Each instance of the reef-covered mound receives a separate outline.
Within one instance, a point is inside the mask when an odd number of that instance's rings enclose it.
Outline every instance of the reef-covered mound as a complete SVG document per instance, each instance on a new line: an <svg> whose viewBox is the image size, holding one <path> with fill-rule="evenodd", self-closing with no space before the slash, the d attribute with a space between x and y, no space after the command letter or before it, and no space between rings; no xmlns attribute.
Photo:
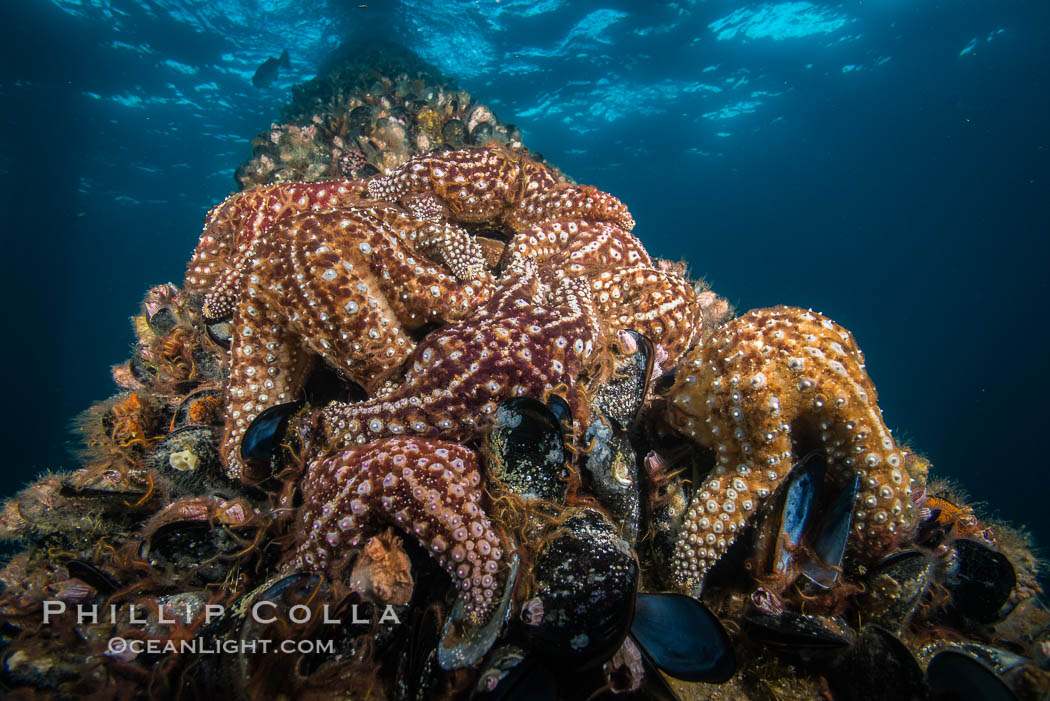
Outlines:
<svg viewBox="0 0 1050 701"><path fill-rule="evenodd" d="M241 190L212 208L182 284L151 288L133 321L139 341L131 359L112 370L120 392L82 415L83 467L45 476L3 505L0 535L24 546L0 571L3 657L0 684L21 696L428 698L948 698L978 691L990 698L1044 698L1050 688L1050 620L1036 580L1037 562L1021 532L983 519L886 427L862 352L847 329L814 311L780 306L738 315L680 263L652 258L638 238L626 203L594 186L576 184L523 146L519 131L401 48L371 47L335 60L325 75L298 88L284 119L252 141L253 155L236 173Z"/></svg>

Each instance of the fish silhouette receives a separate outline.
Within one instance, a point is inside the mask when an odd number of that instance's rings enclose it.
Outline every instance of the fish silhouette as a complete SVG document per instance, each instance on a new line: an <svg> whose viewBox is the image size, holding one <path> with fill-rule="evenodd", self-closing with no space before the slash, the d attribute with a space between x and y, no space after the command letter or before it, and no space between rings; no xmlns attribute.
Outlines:
<svg viewBox="0 0 1050 701"><path fill-rule="evenodd" d="M290 63L288 51L284 50L279 58L270 57L258 67L252 78L252 83L254 87L261 88L268 87L277 79L280 66L290 69Z"/></svg>

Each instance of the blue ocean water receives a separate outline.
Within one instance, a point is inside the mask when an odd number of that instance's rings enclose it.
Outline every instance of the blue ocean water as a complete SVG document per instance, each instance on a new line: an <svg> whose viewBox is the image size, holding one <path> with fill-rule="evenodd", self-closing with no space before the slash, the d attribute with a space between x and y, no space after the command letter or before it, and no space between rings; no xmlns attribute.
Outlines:
<svg viewBox="0 0 1050 701"><path fill-rule="evenodd" d="M13 0L0 4L0 170L5 252L2 280L5 337L4 496L44 469L74 468L66 426L73 415L115 391L108 368L126 359L133 339L128 321L149 285L180 280L207 209L234 189L233 169L250 156L249 139L277 119L291 85L313 77L325 56L340 43L379 37L401 42L441 69L524 134L524 142L579 180L612 192L626 202L639 222L636 232L655 255L684 260L740 310L780 303L816 308L853 331L865 352L887 421L905 441L1000 517L1029 527L1043 546L1049 543L1046 424L1050 224L1050 4L1043 0L858 0L840 3L683 0L671 3L558 0L296 2L289 0ZM287 47L292 63L268 89L252 87L254 69Z"/></svg>

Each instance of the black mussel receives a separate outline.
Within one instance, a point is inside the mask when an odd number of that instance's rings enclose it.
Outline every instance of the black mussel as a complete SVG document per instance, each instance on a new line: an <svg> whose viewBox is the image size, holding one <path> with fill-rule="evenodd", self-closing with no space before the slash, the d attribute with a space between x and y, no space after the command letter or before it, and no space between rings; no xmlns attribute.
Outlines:
<svg viewBox="0 0 1050 701"><path fill-rule="evenodd" d="M551 394L548 398L546 405L555 417L561 426L566 436L572 433L573 418L570 406L564 398L556 394Z"/></svg>
<svg viewBox="0 0 1050 701"><path fill-rule="evenodd" d="M205 320L205 326L206 332L209 338L217 345L223 348L229 348L232 342L233 330L231 321L227 319L221 319L217 320Z"/></svg>
<svg viewBox="0 0 1050 701"><path fill-rule="evenodd" d="M69 559L64 564L70 578L76 578L89 585L102 594L110 594L121 588L120 584L112 575L89 563L79 559Z"/></svg>
<svg viewBox="0 0 1050 701"><path fill-rule="evenodd" d="M931 701L965 701L971 699L980 699L984 701L1016 701L1016 697L1008 687L996 674L992 669L968 654L952 650L945 650L934 656L927 667L926 676Z"/></svg>
<svg viewBox="0 0 1050 701"><path fill-rule="evenodd" d="M646 477L642 484L645 496L644 507L651 537L648 541L648 555L653 559L656 571L665 577L670 571L670 567L690 497L687 484L681 475L670 472L667 464L659 454L652 450L643 460L644 470Z"/></svg>
<svg viewBox="0 0 1050 701"><path fill-rule="evenodd" d="M218 352L202 347L197 347L192 351L193 365L197 377L188 384L194 384L208 382L224 382L226 378L226 370L224 366L224 358Z"/></svg>
<svg viewBox="0 0 1050 701"><path fill-rule="evenodd" d="M819 499L825 471L825 460L822 454L814 453L804 459L803 463L793 470L784 494L780 515L779 526L770 564L770 570L778 575L785 575L792 567L795 553L800 547L815 504Z"/></svg>
<svg viewBox="0 0 1050 701"><path fill-rule="evenodd" d="M453 118L447 121L442 130L442 138L446 146L453 148L461 148L466 144L468 137L467 129L465 124L461 120Z"/></svg>
<svg viewBox="0 0 1050 701"><path fill-rule="evenodd" d="M446 620L440 645L437 651L438 661L443 669L457 669L475 666L492 647L499 635L503 626L509 619L513 593L519 567L519 557L514 553L510 559L503 592L500 599L486 621L479 626L468 623L462 600L458 599Z"/></svg>
<svg viewBox="0 0 1050 701"><path fill-rule="evenodd" d="M248 427L241 441L240 452L242 460L250 467L253 475L261 478L273 475L273 462L276 449L285 436L291 418L304 404L300 401L273 406L260 413Z"/></svg>
<svg viewBox="0 0 1050 701"><path fill-rule="evenodd" d="M859 488L860 475L855 475L846 487L838 492L833 501L822 515L813 538L812 552L814 557L802 562L802 574L819 587L825 589L829 588L836 583L842 570L842 565L851 528L853 515Z"/></svg>
<svg viewBox="0 0 1050 701"><path fill-rule="evenodd" d="M391 639L400 630L404 609L399 615L363 599L355 591L336 599L337 592L319 575L303 573L286 573L266 582L226 607L223 614L198 634L202 650L224 650L222 655L205 654L188 667L193 673L184 675L193 686L184 690L184 698L213 698L220 694L237 698L256 697L249 690L265 689L267 696L297 698L332 673L334 664L346 673L344 691L350 697L362 697L374 683L363 671L373 669L370 663L359 662L373 654L380 656L389 648ZM264 641L270 641L266 646L241 646L239 641ZM295 641L294 645L281 647L284 641Z"/></svg>
<svg viewBox="0 0 1050 701"><path fill-rule="evenodd" d="M655 353L652 342L646 337L634 331L623 331L621 338L622 354L617 357L612 378L596 390L592 406L614 420L626 430L632 426L647 395L652 376Z"/></svg>
<svg viewBox="0 0 1050 701"><path fill-rule="evenodd" d="M223 581L241 553L253 543L257 526L231 527L213 523L206 518L171 521L159 526L149 536L143 544L140 554L152 566L167 570L169 575L180 580L210 584Z"/></svg>
<svg viewBox="0 0 1050 701"><path fill-rule="evenodd" d="M82 503L90 503L93 510L121 516L129 516L131 511L145 511L156 506L156 498L159 494L158 490L150 489L147 480L132 481L112 472L104 474L86 485L77 484L71 480L64 480L59 490L59 496ZM144 481L147 485L139 486Z"/></svg>
<svg viewBox="0 0 1050 701"><path fill-rule="evenodd" d="M506 489L527 499L540 499L561 502L566 496L568 472L562 426L556 413L539 401L524 396L504 401L496 411L494 424L483 440L482 447L489 476L498 479Z"/></svg>
<svg viewBox="0 0 1050 701"><path fill-rule="evenodd" d="M24 694L23 698L37 698L37 694L25 694L30 689L51 693L40 698L71 698L68 693L59 695L60 691L76 681L84 672L84 655L77 650L61 645L53 645L44 650L16 641L5 650L0 665L0 688L5 690L19 689Z"/></svg>
<svg viewBox="0 0 1050 701"><path fill-rule="evenodd" d="M177 323L177 319L173 311L168 307L162 307L148 317L148 324L151 331L160 336L166 335Z"/></svg>
<svg viewBox="0 0 1050 701"><path fill-rule="evenodd" d="M472 698L490 701L497 699L504 698L504 694L510 689L531 665L523 665L528 658L526 650L516 645L506 644L492 650L485 660L480 670ZM496 691L502 687L501 692Z"/></svg>
<svg viewBox="0 0 1050 701"><path fill-rule="evenodd" d="M353 135L368 135L371 131L371 127L373 116L373 109L367 105L361 105L350 111L348 118L348 126L356 133Z"/></svg>
<svg viewBox="0 0 1050 701"><path fill-rule="evenodd" d="M629 544L618 535L617 529L595 510L585 509L568 518L560 527L561 534L546 542L537 556L533 569L536 590L523 607L528 613L523 630L526 639L535 651L545 657L553 667L586 668L601 664L620 648L629 630L638 582L638 564Z"/></svg>
<svg viewBox="0 0 1050 701"><path fill-rule="evenodd" d="M223 475L217 447L218 429L207 426L189 425L175 430L163 438L150 452L147 457L150 467L171 482L170 496L177 497L201 495L230 489L232 483Z"/></svg>
<svg viewBox="0 0 1050 701"><path fill-rule="evenodd" d="M149 385L155 380L157 372L156 368L150 365L140 353L135 353L129 361L129 369L133 378L142 384Z"/></svg>
<svg viewBox="0 0 1050 701"><path fill-rule="evenodd" d="M622 534L633 545L637 539L641 511L637 456L627 433L602 415L596 408L593 412L594 417L584 436L587 451L584 468L589 477L589 487L603 508L607 509L615 522L621 524Z"/></svg>
<svg viewBox="0 0 1050 701"><path fill-rule="evenodd" d="M534 655L530 655L522 648L512 645L507 645L494 651L483 667L471 697L477 701L527 701L545 699L557 699L559 691L558 679L544 663Z"/></svg>
<svg viewBox="0 0 1050 701"><path fill-rule="evenodd" d="M279 643L268 633L260 635L260 621L288 619L288 613L293 605L302 604L315 596L323 585L318 575L294 573L267 582L244 595L223 609L222 614L208 622L197 636L199 649L203 651L223 649L224 645L233 642L237 647L236 651L223 654L201 654L191 657L187 666L188 672L182 675L182 694L184 698L212 698L221 696L232 701L249 698L248 686L256 670L251 653L239 646L239 641L268 639L271 646Z"/></svg>
<svg viewBox="0 0 1050 701"><path fill-rule="evenodd" d="M854 641L856 634L845 622L838 618L818 615L808 615L785 609L775 613L758 610L754 610L743 616L750 637L772 647L788 652L804 653L848 648Z"/></svg>
<svg viewBox="0 0 1050 701"><path fill-rule="evenodd" d="M946 607L947 617L962 622L989 623L999 620L1002 607L1007 602L1017 583L1015 570L1005 555L976 540L966 539L956 539L953 545L953 555L946 572L943 584L951 596Z"/></svg>
<svg viewBox="0 0 1050 701"><path fill-rule="evenodd" d="M347 379L345 375L322 363L317 363L307 377L302 391L302 395L306 402L313 406L323 406L331 402L338 402L351 403L366 400L369 396L368 392L358 384Z"/></svg>
<svg viewBox="0 0 1050 701"><path fill-rule="evenodd" d="M494 131L491 123L487 122L480 122L474 126L470 133L470 141L473 145L480 146L484 146L494 139Z"/></svg>
<svg viewBox="0 0 1050 701"><path fill-rule="evenodd" d="M377 167L370 163L367 163L360 168L357 172L359 178L369 178L382 173Z"/></svg>
<svg viewBox="0 0 1050 701"><path fill-rule="evenodd" d="M437 649L441 633L440 614L437 605L431 605L411 613L411 619L408 623L410 633L398 659L398 667L395 679L394 697L398 699L428 699L436 693L436 680L440 670L437 658Z"/></svg>
<svg viewBox="0 0 1050 701"><path fill-rule="evenodd" d="M634 620L631 626L631 635L658 668L673 677L686 681L720 683L727 681L736 671L735 654L727 633L717 618L700 601L681 594L639 594L636 599Z"/></svg>
<svg viewBox="0 0 1050 701"><path fill-rule="evenodd" d="M223 421L223 393L216 389L202 389L194 392L184 397L175 410L170 427L172 431L188 425L221 425Z"/></svg>
<svg viewBox="0 0 1050 701"><path fill-rule="evenodd" d="M1029 677L1029 673L1033 672L1036 664L1034 660L1004 649L976 642L958 641L952 643L950 649L967 654L986 665L1000 677L1006 684L1011 685L1011 680L1017 681ZM1032 674L1025 685L1042 689L1042 695L1050 699L1050 680L1045 672L1037 674Z"/></svg>
<svg viewBox="0 0 1050 701"><path fill-rule="evenodd" d="M927 693L922 670L914 657L905 645L892 633L875 624L869 624L862 629L855 644L832 668L825 676L834 694L834 698L846 701L880 701L885 698L905 701L925 699Z"/></svg>
<svg viewBox="0 0 1050 701"><path fill-rule="evenodd" d="M896 633L910 620L932 581L934 569L933 563L921 552L914 550L905 550L893 554L874 567L867 582L868 602L866 609L871 620Z"/></svg>
<svg viewBox="0 0 1050 701"><path fill-rule="evenodd" d="M634 701L638 700L653 701L680 701L679 697L670 686L666 678L654 664L650 655L643 652L639 645L630 634L621 648L603 667L605 679L601 689L587 695L591 699Z"/></svg>

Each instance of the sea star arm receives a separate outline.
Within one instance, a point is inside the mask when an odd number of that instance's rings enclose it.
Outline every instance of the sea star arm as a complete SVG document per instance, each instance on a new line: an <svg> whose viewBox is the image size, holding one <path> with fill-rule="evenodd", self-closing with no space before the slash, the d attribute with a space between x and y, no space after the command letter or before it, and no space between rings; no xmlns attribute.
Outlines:
<svg viewBox="0 0 1050 701"><path fill-rule="evenodd" d="M321 571L337 563L344 549L357 546L381 525L390 522L418 540L454 580L467 611L480 618L491 609L506 569L500 566L504 547L482 507L481 474L475 453L458 444L415 438L387 438L317 460L310 466L302 483L303 503L297 531L298 546L291 564L297 567Z"/></svg>
<svg viewBox="0 0 1050 701"><path fill-rule="evenodd" d="M552 301L535 302L544 295L534 262L528 261L523 269L507 276L494 298L470 320L449 325L430 334L416 350L402 385L384 397L351 404L333 403L323 410L322 419L333 448L400 434L440 436L447 439L463 440L473 436L504 399L515 396L540 397L557 387L567 387L571 406L583 412L586 402L578 401L575 380L594 352L598 325L587 288L581 280L565 280Z"/></svg>
<svg viewBox="0 0 1050 701"><path fill-rule="evenodd" d="M563 216L573 216L586 219L610 221L628 230L635 225L625 205L616 198L593 187L558 183L548 169L524 155L493 148L484 148L444 152L412 158L389 175L373 179L367 186L371 198L400 202L418 193L432 193L440 199L453 221L465 222L502 221L516 231L543 220Z"/></svg>
<svg viewBox="0 0 1050 701"><path fill-rule="evenodd" d="M801 309L777 307L753 311L720 327L686 361L671 394L671 420L681 431L715 452L717 465L697 490L688 510L673 562L673 578L682 589L695 592L709 568L719 560L750 518L764 506L796 462L810 449L823 450L831 470L860 476L860 494L852 528L869 555L876 558L892 549L916 524L916 513L909 494L915 483L904 467L904 453L894 442L878 408L875 388L864 368L863 357L850 333L822 315Z"/></svg>
<svg viewBox="0 0 1050 701"><path fill-rule="evenodd" d="M298 339L285 325L282 316L274 314L264 300L254 299L243 306L235 324L230 350L231 364L226 394L226 409L227 423L220 451L227 475L234 479L244 477L245 467L240 457L240 445L245 432L252 421L267 408L298 399L298 393L313 361L301 346Z"/></svg>
<svg viewBox="0 0 1050 701"><path fill-rule="evenodd" d="M255 255L253 247L256 240L282 221L300 212L351 206L356 203L364 188L362 183L351 181L327 181L315 183L282 183L258 187L229 197L209 212L201 238L188 266L185 284L186 290L207 292L203 310L209 318L223 318L231 313L249 260Z"/></svg>

